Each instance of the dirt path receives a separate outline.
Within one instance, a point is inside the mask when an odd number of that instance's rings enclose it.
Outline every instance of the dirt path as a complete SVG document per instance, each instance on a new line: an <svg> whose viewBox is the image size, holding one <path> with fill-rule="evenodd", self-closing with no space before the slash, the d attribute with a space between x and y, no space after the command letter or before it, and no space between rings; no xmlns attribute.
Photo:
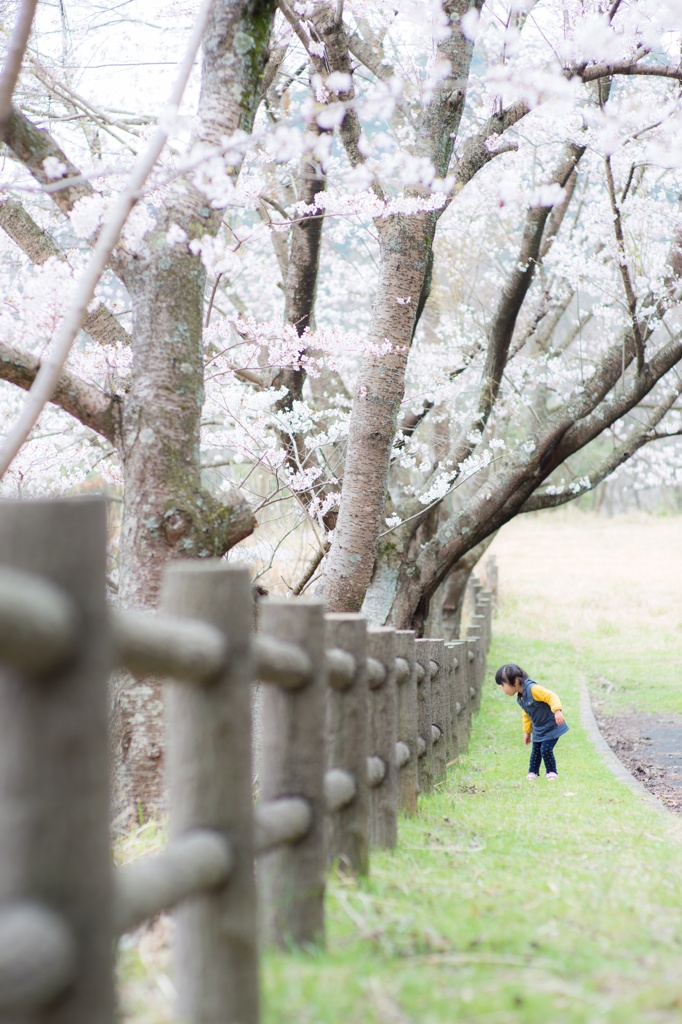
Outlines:
<svg viewBox="0 0 682 1024"><path fill-rule="evenodd" d="M665 715L667 716L623 714L615 716L607 716L600 713L599 706L595 705L594 710L598 726L604 738L619 759L636 779L672 812L682 815L682 716Z"/></svg>

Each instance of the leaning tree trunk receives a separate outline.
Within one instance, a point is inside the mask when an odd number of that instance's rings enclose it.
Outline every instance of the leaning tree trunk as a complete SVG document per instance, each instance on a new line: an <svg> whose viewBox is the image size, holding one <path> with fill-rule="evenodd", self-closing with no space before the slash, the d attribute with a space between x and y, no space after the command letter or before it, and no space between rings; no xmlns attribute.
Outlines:
<svg viewBox="0 0 682 1024"><path fill-rule="evenodd" d="M199 443L203 394L203 355L202 332L205 272L199 257L189 252L189 242L218 232L223 214L209 209L206 198L186 182L173 193L167 206L146 238L142 255L131 260L123 276L132 299L134 360L131 387L124 404L123 445L124 499L120 553L121 573L120 598L123 605L155 606L164 564L171 558L219 556L252 531L256 523L248 506L235 491L230 504L223 505L201 488ZM196 142L219 146L236 130L251 131L275 7L273 0L216 0L203 44L202 81ZM115 810L118 821L154 809L163 799L163 719L160 686L153 678L136 682L120 675L114 687L114 734ZM172 245L165 235L172 224L185 231L186 241Z"/></svg>
<svg viewBox="0 0 682 1024"><path fill-rule="evenodd" d="M359 375L353 403L339 514L325 573L324 595L332 612L359 612L371 579L379 540L384 524L390 458L400 404L404 396L406 367L419 302L430 267L430 258L437 215L421 212L412 216L396 215L377 221L380 241L380 271L369 336L376 352L367 357ZM449 68L420 120L416 130L415 155L431 160L438 176L446 177L463 109L473 47L460 30L461 18L471 8L481 9L484 0L445 0L442 7L450 22L450 33L438 46L438 56ZM388 341L391 351L382 350Z"/></svg>
<svg viewBox="0 0 682 1024"><path fill-rule="evenodd" d="M367 359L358 378L351 417L340 510L325 576L324 595L331 611L356 612L360 610L372 575L378 540L384 521L389 464L400 405L404 395L406 367L418 301L422 291L434 229L433 215L421 214L411 218L394 216L382 227L380 277L373 309L370 342L379 349L389 340L391 350Z"/></svg>

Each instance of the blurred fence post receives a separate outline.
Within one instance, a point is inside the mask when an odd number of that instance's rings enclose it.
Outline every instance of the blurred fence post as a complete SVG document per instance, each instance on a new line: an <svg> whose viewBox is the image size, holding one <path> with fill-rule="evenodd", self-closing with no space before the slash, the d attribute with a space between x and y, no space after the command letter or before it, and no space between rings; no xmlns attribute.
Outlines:
<svg viewBox="0 0 682 1024"><path fill-rule="evenodd" d="M433 734L432 729L433 715L432 711L430 650L429 645L430 641L422 638L415 640L415 655L417 664L418 696L419 764L419 784L420 792L431 792L435 783L433 759Z"/></svg>
<svg viewBox="0 0 682 1024"><path fill-rule="evenodd" d="M455 672L455 682L454 686L455 698L456 725L459 753L464 752L468 748L469 726L469 675L467 642L459 640L451 642L450 646L456 661Z"/></svg>
<svg viewBox="0 0 682 1024"><path fill-rule="evenodd" d="M191 897L176 910L176 975L181 1019L202 1024L222 1024L226 1021L255 1024L259 1021L259 993L256 900L253 872L254 852L253 807L251 788L251 685L253 672L251 648L253 605L248 573L217 560L172 563L166 571L161 602L164 611L211 624L224 633L229 653L224 669L213 682L202 686L170 681L167 692L168 756L171 807L170 816L171 838L193 829L212 829L229 840L234 861L228 882L212 891Z"/></svg>
<svg viewBox="0 0 682 1024"><path fill-rule="evenodd" d="M417 812L419 787L418 772L419 753L418 748L418 717L417 680L415 650L415 635L413 631L401 630L396 632L396 656L401 661L398 688L398 739L406 746L408 757L399 770L399 808L405 814L413 817Z"/></svg>
<svg viewBox="0 0 682 1024"><path fill-rule="evenodd" d="M9 1007L6 993L0 992L4 1021L31 1020L46 1024L110 1024L114 1021L112 892L113 882L109 835L108 708L107 681L113 658L105 594L106 550L106 516L104 500L87 498L55 501L7 502L0 503L0 565L49 580L72 603L74 615L72 654L42 673L2 666L0 676L0 903L19 907L29 902L46 924L53 919L62 977L55 975L51 997L45 1006L28 1006L40 994L27 988L24 1012ZM3 977L3 987L12 987L12 978ZM38 955L34 945L28 957Z"/></svg>
<svg viewBox="0 0 682 1024"><path fill-rule="evenodd" d="M379 757L385 766L384 776L380 784L369 789L369 830L370 846L378 848L395 848L397 841L398 775L396 757L396 745L398 737L398 717L395 650L395 629L376 627L368 630L368 655L385 667L385 677L382 683L369 689L370 723L370 756Z"/></svg>
<svg viewBox="0 0 682 1024"><path fill-rule="evenodd" d="M449 716L449 698L444 661L444 642L439 639L428 639L421 642L429 658L431 702L433 785L445 779L447 768L447 737L448 731L446 720Z"/></svg>
<svg viewBox="0 0 682 1024"><path fill-rule="evenodd" d="M263 749L262 753L261 800L265 802L288 797L302 797L312 810L311 826L306 836L295 844L280 847L262 855L258 861L258 886L264 940L282 946L322 943L324 938L325 847L324 842L325 807L324 786L325 758L324 733L327 674L325 655L324 603L314 599L292 601L268 598L259 605L260 635L298 645L308 656L313 667L313 676L307 684L295 689L284 689L274 685L264 686L262 717Z"/></svg>
<svg viewBox="0 0 682 1024"><path fill-rule="evenodd" d="M326 722L327 770L339 769L350 774L355 780L355 799L327 818L327 858L330 865L336 863L340 869L362 875L369 872L368 840L369 832L369 802L367 780L367 759L369 752L369 703L367 677L367 623L362 615L338 613L326 615L326 646L348 652L355 661L354 676L343 689L328 688Z"/></svg>

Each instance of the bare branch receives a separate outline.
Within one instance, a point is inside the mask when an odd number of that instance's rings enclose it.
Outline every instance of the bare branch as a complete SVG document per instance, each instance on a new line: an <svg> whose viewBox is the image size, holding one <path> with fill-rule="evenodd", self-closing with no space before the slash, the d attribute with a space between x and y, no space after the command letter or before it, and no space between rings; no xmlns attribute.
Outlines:
<svg viewBox="0 0 682 1024"><path fill-rule="evenodd" d="M577 75L585 83L618 75L658 77L682 81L682 65L673 66L669 65L644 65L638 62L651 52L643 48L633 57L610 63L595 64L583 69L577 68L573 69L568 73Z"/></svg>
<svg viewBox="0 0 682 1024"><path fill-rule="evenodd" d="M614 0L609 11L608 18L609 22L611 22L615 16L621 4L622 0Z"/></svg>
<svg viewBox="0 0 682 1024"><path fill-rule="evenodd" d="M544 261L550 250L557 236L573 197L578 178L577 170L574 168L567 180L564 187L564 199L553 207L547 222L540 249L539 256L540 262Z"/></svg>
<svg viewBox="0 0 682 1024"><path fill-rule="evenodd" d="M292 593L295 597L301 595L312 579L319 566L331 547L331 542L325 542L316 552L311 559L297 582L292 589Z"/></svg>
<svg viewBox="0 0 682 1024"><path fill-rule="evenodd" d="M167 105L167 116L162 119L146 152L138 159L129 179L128 185L119 197L99 235L89 262L81 278L70 307L62 321L48 357L42 364L34 381L23 409L10 431L0 452L0 477L4 475L12 461L30 434L44 406L52 397L70 350L77 335L96 287L107 264L125 223L139 196L147 177L155 165L167 141L169 129L167 123L177 110L194 62L213 4L214 0L204 0Z"/></svg>
<svg viewBox="0 0 682 1024"><path fill-rule="evenodd" d="M13 93L19 76L23 59L28 43L37 4L37 0L22 0L20 8L10 42L4 67L0 79L0 136L10 114Z"/></svg>
<svg viewBox="0 0 682 1024"><path fill-rule="evenodd" d="M355 90L352 81L353 68L351 62L347 34L338 9L328 2L318 2L313 15L313 22L316 31L324 45L328 71L341 73L349 76L351 81L350 89L334 92L338 101L346 104L346 110L339 129L339 133L348 158L353 166L364 162L365 158L361 153L359 147L361 128L357 113L351 102L355 97Z"/></svg>
<svg viewBox="0 0 682 1024"><path fill-rule="evenodd" d="M382 53L376 51L371 44L359 35L357 31L352 31L348 37L348 47L351 53L373 74L382 81L389 81L394 76L394 68L384 60Z"/></svg>

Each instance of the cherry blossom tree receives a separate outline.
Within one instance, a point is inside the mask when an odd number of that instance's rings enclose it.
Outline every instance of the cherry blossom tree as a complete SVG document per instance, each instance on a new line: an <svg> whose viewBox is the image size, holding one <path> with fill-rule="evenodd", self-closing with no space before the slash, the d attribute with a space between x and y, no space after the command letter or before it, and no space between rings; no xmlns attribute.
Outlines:
<svg viewBox="0 0 682 1024"><path fill-rule="evenodd" d="M149 194L158 204L153 215L147 202L110 250L109 269L126 292L131 305L130 331L123 330L105 304L89 309L84 325L93 343L80 351L83 368L92 356L111 363L115 373L127 372L125 384L106 388L90 383L74 363L62 373L52 400L107 444L107 456L117 452L123 493L121 532L119 597L124 604L154 604L164 561L173 557L221 555L254 529L251 508L234 488L218 497L203 488L200 477L199 442L203 389L202 329L205 268L191 241L216 234L222 218L187 176L166 175ZM210 14L204 35L201 92L189 144L195 154L207 150L222 153L227 173L237 174L239 154L224 155L225 140L250 130L259 98L274 7L265 3L217 2L203 7ZM91 241L107 232L107 205L113 194L99 190L90 178L99 170L76 168L54 134L36 126L24 110L14 106L4 124L4 141L15 162L17 187L29 174L57 205L78 234ZM119 792L128 803L147 807L159 799L162 716L159 688L152 680L134 685L122 678L115 694L117 734L115 746ZM22 323L36 349L54 332L63 310L62 292L70 287L71 265L57 242L17 200L5 200L2 227L39 267L22 293ZM40 354L8 345L2 355L5 379L23 387L38 374ZM81 106L70 88L57 83L54 89L65 109ZM16 333L17 319L7 332Z"/></svg>
<svg viewBox="0 0 682 1024"><path fill-rule="evenodd" d="M627 464L651 467L680 433L680 94L680 0L394 0L282 0L277 4L215 0L204 40L201 76L177 116L158 119L174 64L199 3L93 8L73 0L37 15L3 135L6 150L0 206L6 301L0 320L0 371L6 432L63 327L72 295L141 151L161 129L170 139L136 200L82 320L83 329L32 434L3 477L5 494L60 493L95 477L119 497L122 519L112 580L123 603L155 605L162 565L169 557L213 555L248 558L264 581L299 592L318 586L333 611L364 609L373 621L426 630L456 623L463 583L496 531L515 515L572 501ZM161 744L159 692L152 683L117 687L118 779L128 805L157 799ZM115 64L116 94L97 65ZM662 468L675 483L670 457Z"/></svg>

